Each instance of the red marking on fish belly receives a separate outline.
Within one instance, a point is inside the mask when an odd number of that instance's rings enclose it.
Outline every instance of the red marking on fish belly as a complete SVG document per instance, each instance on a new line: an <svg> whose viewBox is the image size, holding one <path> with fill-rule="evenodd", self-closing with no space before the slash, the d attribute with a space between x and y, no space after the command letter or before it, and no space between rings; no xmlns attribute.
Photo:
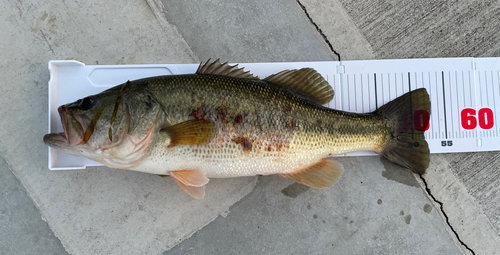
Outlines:
<svg viewBox="0 0 500 255"><path fill-rule="evenodd" d="M236 124L238 124L242 122L243 121L243 117L241 115L237 115L234 120Z"/></svg>
<svg viewBox="0 0 500 255"><path fill-rule="evenodd" d="M281 143L277 145L277 151L283 151L289 149L289 145L290 147L289 143L285 142L286 143Z"/></svg>
<svg viewBox="0 0 500 255"><path fill-rule="evenodd" d="M245 151L249 151L252 150L252 143L246 138L241 138L239 137L231 140L234 142L240 144L243 146L243 150Z"/></svg>
<svg viewBox="0 0 500 255"><path fill-rule="evenodd" d="M222 122L225 123L227 122L226 115L227 117L227 112L226 108L222 107L219 108L219 113L221 116Z"/></svg>
<svg viewBox="0 0 500 255"><path fill-rule="evenodd" d="M220 107L222 108L219 108L219 112L224 118L227 114L227 110L223 107Z"/></svg>
<svg viewBox="0 0 500 255"><path fill-rule="evenodd" d="M295 121L291 121L290 124L290 126L292 129L296 127L296 122Z"/></svg>
<svg viewBox="0 0 500 255"><path fill-rule="evenodd" d="M243 143L244 149L249 150L253 149L252 148L252 145L250 141L246 140L245 139Z"/></svg>
<svg viewBox="0 0 500 255"><path fill-rule="evenodd" d="M201 108L199 108L191 114L195 119L200 120L204 120L205 118L205 114Z"/></svg>
<svg viewBox="0 0 500 255"><path fill-rule="evenodd" d="M269 145L267 149L269 152L272 151L272 147L270 146Z"/></svg>

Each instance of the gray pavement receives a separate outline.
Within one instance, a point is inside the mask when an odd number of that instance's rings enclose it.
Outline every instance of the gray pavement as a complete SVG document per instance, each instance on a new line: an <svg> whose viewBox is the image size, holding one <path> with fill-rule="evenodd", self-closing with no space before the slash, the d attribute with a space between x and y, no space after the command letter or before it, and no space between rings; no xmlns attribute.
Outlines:
<svg viewBox="0 0 500 255"><path fill-rule="evenodd" d="M253 192L230 208L230 214L225 218L221 216L190 238L173 248L168 254L425 254L456 254L460 253L441 221L438 212L433 209L424 192L410 173L389 165L387 169L378 157L365 157L361 158L343 158L338 160L345 166L346 170L341 179L334 187L322 190L311 189L276 176L261 177ZM396 178L405 184L387 179L384 175Z"/></svg>
<svg viewBox="0 0 500 255"><path fill-rule="evenodd" d="M4 160L0 158L0 224L1 228L0 235L0 249L3 254L67 254L59 239L55 236L46 223L42 218L41 214L35 206L23 186L13 174L10 168Z"/></svg>
<svg viewBox="0 0 500 255"><path fill-rule="evenodd" d="M170 24L175 26L199 59L220 58L228 61L244 63L259 62L304 61L324 61L333 60L329 51L315 35L314 31L308 23L306 17L294 1L286 0L267 1L264 8L263 2L251 2L243 0L236 0L229 3L224 0L196 1L186 1L179 3L164 0L160 2L165 6L162 13Z"/></svg>
<svg viewBox="0 0 500 255"><path fill-rule="evenodd" d="M194 3L152 0L134 0L103 3L97 1L75 2L28 1L0 0L0 20L4 27L0 32L0 73L3 79L0 89L0 115L5 120L0 125L0 191L0 248L3 254L193 254L305 254L472 254L495 254L500 247L497 152L432 155L430 168L423 179L375 157L340 158L346 170L340 181L333 187L321 190L311 189L276 176L210 180L205 201L195 201L178 189L172 180L146 174L96 167L78 171L48 171L47 166L47 150L41 140L47 129L47 62L52 59L75 59L90 64L193 63L216 56L231 62L259 62L336 60L338 53L342 60L382 58L477 56L499 56L498 16L500 8L498 1L384 1L323 1L317 0L287 1L228 1L205 0Z"/></svg>

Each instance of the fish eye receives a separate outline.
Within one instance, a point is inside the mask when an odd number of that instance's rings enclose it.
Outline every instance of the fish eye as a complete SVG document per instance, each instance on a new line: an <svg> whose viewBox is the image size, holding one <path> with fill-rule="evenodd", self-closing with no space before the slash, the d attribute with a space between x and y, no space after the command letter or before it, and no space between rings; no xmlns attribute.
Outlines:
<svg viewBox="0 0 500 255"><path fill-rule="evenodd" d="M95 99L92 97L87 97L83 99L80 105L80 106L83 110L87 110L91 109L94 105L95 103Z"/></svg>

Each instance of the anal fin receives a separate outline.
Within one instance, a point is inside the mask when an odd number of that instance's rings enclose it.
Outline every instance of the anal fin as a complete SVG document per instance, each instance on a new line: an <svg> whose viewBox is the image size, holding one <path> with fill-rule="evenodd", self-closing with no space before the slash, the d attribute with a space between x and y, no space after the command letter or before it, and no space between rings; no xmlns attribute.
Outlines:
<svg viewBox="0 0 500 255"><path fill-rule="evenodd" d="M310 187L317 188L324 188L332 186L341 176L343 172L343 167L338 161L327 159L322 159L317 162L307 167L308 168L301 169L293 173L280 175L281 176L295 181Z"/></svg>
<svg viewBox="0 0 500 255"><path fill-rule="evenodd" d="M197 199L204 199L205 190L205 185L210 181L201 170L177 170L175 171L171 171L170 174L175 180L180 187L187 193L193 197Z"/></svg>

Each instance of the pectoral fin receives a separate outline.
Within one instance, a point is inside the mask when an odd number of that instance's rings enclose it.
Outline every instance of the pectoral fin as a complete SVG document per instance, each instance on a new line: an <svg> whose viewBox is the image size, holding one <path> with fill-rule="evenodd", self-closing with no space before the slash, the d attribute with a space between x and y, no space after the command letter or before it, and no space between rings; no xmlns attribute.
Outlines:
<svg viewBox="0 0 500 255"><path fill-rule="evenodd" d="M343 171L343 167L338 161L326 159L322 159L317 162L305 168L299 170L294 173L281 175L282 177L290 179L310 187L317 188L324 188L332 186L340 177Z"/></svg>
<svg viewBox="0 0 500 255"><path fill-rule="evenodd" d="M213 137L215 133L215 126L213 122L209 120L191 120L182 122L172 126L165 125L161 130L163 132L167 132L170 136L172 140L170 146L181 145L202 145L210 142Z"/></svg>
<svg viewBox="0 0 500 255"><path fill-rule="evenodd" d="M180 187L186 192L193 197L197 199L203 199L205 192L205 185L210 181L201 170L178 170L176 171L171 171L170 174L175 180Z"/></svg>

